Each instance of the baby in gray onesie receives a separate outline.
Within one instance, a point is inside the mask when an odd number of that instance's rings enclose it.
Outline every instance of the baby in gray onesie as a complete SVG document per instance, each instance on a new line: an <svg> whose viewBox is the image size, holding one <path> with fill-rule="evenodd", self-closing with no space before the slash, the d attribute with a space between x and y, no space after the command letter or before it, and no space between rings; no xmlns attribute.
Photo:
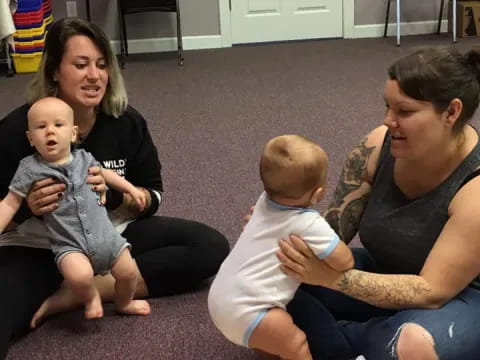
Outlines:
<svg viewBox="0 0 480 360"><path fill-rule="evenodd" d="M9 187L9 192L0 204L0 234L5 229L28 194L33 184L45 178L55 178L66 185L66 189L57 209L43 216L57 264L67 284L85 305L85 318L97 318L103 316L103 310L99 294L93 283L93 275L111 272L116 281L115 290L115 307L118 312L127 314L146 315L151 311L147 302L143 300L132 300L137 284L139 271L130 254L130 245L115 229L109 219L105 208L97 193L93 191L86 182L89 167L100 165L91 154L83 150L71 150L71 144L76 140L77 128L74 124L73 111L66 103L56 98L43 98L32 105L28 113L28 127L27 136L31 144L38 151L34 154L22 159ZM110 187L128 194L134 199L140 209L144 208L146 200L143 192L111 170L102 169L102 174ZM35 314L31 324L34 328L40 317Z"/></svg>

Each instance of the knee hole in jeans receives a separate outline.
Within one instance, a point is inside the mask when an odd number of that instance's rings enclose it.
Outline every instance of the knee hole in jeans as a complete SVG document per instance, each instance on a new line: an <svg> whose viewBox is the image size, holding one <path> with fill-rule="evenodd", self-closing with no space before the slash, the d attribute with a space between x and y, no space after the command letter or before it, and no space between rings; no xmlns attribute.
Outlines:
<svg viewBox="0 0 480 360"><path fill-rule="evenodd" d="M428 359L434 360L438 359L434 349L435 345L433 337L426 329L419 325L414 323L406 323L399 327L392 340L389 342L389 349L391 346L391 352L392 358L401 360L420 359Z"/></svg>

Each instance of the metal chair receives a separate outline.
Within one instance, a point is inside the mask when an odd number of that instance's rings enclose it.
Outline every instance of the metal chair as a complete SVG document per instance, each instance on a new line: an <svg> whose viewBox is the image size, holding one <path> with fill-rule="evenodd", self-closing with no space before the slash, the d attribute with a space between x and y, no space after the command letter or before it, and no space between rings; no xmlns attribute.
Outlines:
<svg viewBox="0 0 480 360"><path fill-rule="evenodd" d="M457 0L452 0L452 34L453 38L452 40L454 44L456 41L456 22L457 18L456 13L456 6ZM400 0L396 0L396 13L397 35L396 33L397 39L397 46L400 46ZM393 0L386 0L387 4L386 12L384 33L384 37L387 37L387 32L389 16L391 1ZM443 14L444 4L444 0L441 0L440 12L438 21L437 34L440 34L441 23Z"/></svg>
<svg viewBox="0 0 480 360"><path fill-rule="evenodd" d="M182 66L184 65L182 36L181 28L180 13L179 0L118 0L119 23L120 27L121 45L121 55L120 64L123 69L125 62L125 57L128 56L128 42L125 21L125 15L129 14L145 12L176 12L177 34L177 48L178 64Z"/></svg>
<svg viewBox="0 0 480 360"><path fill-rule="evenodd" d="M9 51L10 51L8 42L6 38L1 40L0 41L0 64L4 63L7 64L7 77L12 77L14 74L11 57L10 56Z"/></svg>

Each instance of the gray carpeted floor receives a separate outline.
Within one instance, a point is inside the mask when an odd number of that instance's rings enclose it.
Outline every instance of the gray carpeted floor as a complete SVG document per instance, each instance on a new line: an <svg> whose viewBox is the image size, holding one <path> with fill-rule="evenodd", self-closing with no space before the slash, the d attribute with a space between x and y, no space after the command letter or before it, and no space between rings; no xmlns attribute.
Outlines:
<svg viewBox="0 0 480 360"><path fill-rule="evenodd" d="M184 68L177 67L175 53L131 55L124 71L131 102L147 119L162 161L166 196L160 212L167 215L196 219L218 228L234 243L241 230L243 215L260 193L261 187L257 174L257 163L260 151L267 139L285 133L303 134L320 143L329 152L330 164L328 199L346 154L366 132L381 123L384 111L383 90L387 66L397 58L418 46L450 44L450 35L402 37L402 47L394 47L394 39L329 40L272 44L186 52ZM16 343L11 349L8 359L151 359L174 360L213 359L217 360L258 359L251 351L231 345L218 334L209 319L206 306L207 288L194 293L152 300L153 314L145 318L116 316L108 306L105 318L95 322L85 322L78 312L58 316ZM0 77L0 118L23 101L23 91L31 76L22 74L8 80L2 73ZM459 39L457 47L464 50L479 43L478 39ZM318 208L323 209L327 203L322 203Z"/></svg>

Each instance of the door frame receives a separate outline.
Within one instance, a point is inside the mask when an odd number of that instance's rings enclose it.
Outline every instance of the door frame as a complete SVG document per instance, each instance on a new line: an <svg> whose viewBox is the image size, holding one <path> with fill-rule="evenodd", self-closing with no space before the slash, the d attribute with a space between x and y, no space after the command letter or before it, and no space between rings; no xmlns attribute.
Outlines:
<svg viewBox="0 0 480 360"><path fill-rule="evenodd" d="M231 31L230 6L230 2L235 0L219 0L219 9L220 31L221 41L222 47L231 47L232 45ZM354 0L342 0L343 6L343 38L350 39L354 37Z"/></svg>

